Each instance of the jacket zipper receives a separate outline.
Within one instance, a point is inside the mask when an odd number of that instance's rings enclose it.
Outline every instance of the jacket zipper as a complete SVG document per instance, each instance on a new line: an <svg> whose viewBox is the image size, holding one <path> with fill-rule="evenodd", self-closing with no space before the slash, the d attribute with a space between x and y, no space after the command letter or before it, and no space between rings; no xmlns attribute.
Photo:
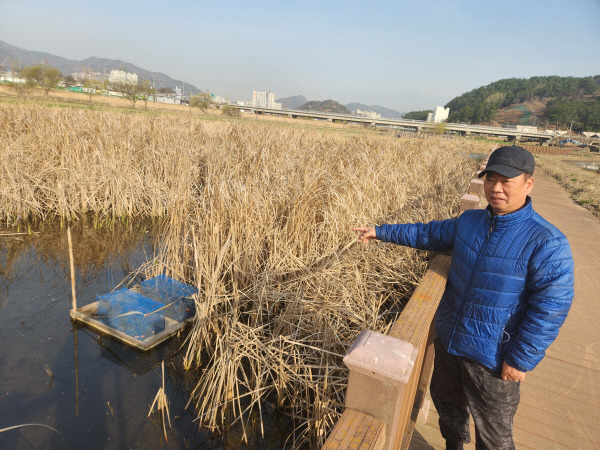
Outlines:
<svg viewBox="0 0 600 450"><path fill-rule="evenodd" d="M470 291L471 286L475 273L477 267L483 253L487 246L495 225L496 217L493 217L483 245L478 255L467 286L465 290L465 298L462 299L461 304L456 316L455 321L453 325L452 332L450 340L448 344L448 351L452 346L453 340L455 335L458 322L462 314L466 300Z"/></svg>

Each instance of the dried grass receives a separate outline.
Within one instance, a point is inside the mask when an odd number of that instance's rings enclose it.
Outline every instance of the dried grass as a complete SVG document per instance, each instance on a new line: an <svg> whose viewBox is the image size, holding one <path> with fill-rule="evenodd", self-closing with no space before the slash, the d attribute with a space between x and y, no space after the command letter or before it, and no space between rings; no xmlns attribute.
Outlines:
<svg viewBox="0 0 600 450"><path fill-rule="evenodd" d="M470 153L489 153L489 144L447 139L408 140L374 135L351 137L277 125L203 122L187 117L154 117L84 111L63 111L32 106L0 106L0 181L0 214L10 222L33 216L64 215L70 217L92 212L101 218L165 215L167 224L158 256L143 269L149 274L164 273L197 285L197 317L191 332L184 364L186 369L198 371L200 379L189 401L197 409L199 425L218 431L237 426L246 440L264 425L264 407L277 408L290 414L297 426L286 445L320 447L342 409L347 376L341 357L360 331L369 328L384 333L393 323L425 268L427 255L413 250L376 243L368 247L356 246L352 226L401 221L425 221L450 217L457 213L459 193L464 192L477 163L466 156Z"/></svg>
<svg viewBox="0 0 600 450"><path fill-rule="evenodd" d="M168 399L166 395L165 389L164 366L164 359L161 363L161 375L162 385L159 389L151 406L148 415L149 418L154 411L156 405L156 415L158 415L162 426L165 439L168 443L168 439L166 427L167 421L170 429L171 427Z"/></svg>

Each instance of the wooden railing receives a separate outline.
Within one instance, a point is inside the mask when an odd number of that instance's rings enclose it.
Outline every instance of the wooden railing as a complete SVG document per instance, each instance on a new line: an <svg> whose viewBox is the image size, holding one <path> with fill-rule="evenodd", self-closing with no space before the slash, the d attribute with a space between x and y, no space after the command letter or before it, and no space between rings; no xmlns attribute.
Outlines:
<svg viewBox="0 0 600 450"><path fill-rule="evenodd" d="M344 361L350 370L344 411L325 443L323 449L408 449L419 416L426 416L429 406L425 398L433 367L433 341L435 334L433 327L433 317L444 291L452 257L438 253L433 260L407 305L386 336L367 330L361 334L346 354ZM469 192L461 197L461 212L478 207L483 193L483 182L477 178L470 182Z"/></svg>

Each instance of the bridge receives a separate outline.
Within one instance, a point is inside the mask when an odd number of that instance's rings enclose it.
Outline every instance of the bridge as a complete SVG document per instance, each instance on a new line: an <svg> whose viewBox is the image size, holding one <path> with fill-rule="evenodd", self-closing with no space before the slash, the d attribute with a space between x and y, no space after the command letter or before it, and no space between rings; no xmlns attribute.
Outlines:
<svg viewBox="0 0 600 450"><path fill-rule="evenodd" d="M277 109L249 106L235 106L240 110L257 114L265 114L283 116L293 118L300 118L369 125L373 127L386 127L419 132L426 131L433 132L439 128L441 123L437 123L415 120L405 119L377 118L348 114L327 113L315 111L308 111L281 109ZM511 141L518 141L525 139L546 142L552 139L553 135L545 131L532 131L516 130L499 127L484 126L460 123L449 123L443 122L444 132L453 132L463 136L478 135L506 138Z"/></svg>

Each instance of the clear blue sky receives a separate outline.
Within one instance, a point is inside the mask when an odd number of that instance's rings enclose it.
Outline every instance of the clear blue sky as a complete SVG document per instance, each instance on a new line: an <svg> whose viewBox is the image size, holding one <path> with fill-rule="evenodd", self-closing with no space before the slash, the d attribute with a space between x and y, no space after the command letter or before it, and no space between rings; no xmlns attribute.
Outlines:
<svg viewBox="0 0 600 450"><path fill-rule="evenodd" d="M600 0L492 0L321 1L134 1L0 0L0 40L28 50L43 51L77 61L92 56L125 60L148 70L162 72L231 99L250 99L252 90L273 91L277 98L303 94L308 100L334 99L342 103L357 102L388 107L402 112L434 108L465 92L503 78L524 78L537 75L584 76L600 74Z"/></svg>

